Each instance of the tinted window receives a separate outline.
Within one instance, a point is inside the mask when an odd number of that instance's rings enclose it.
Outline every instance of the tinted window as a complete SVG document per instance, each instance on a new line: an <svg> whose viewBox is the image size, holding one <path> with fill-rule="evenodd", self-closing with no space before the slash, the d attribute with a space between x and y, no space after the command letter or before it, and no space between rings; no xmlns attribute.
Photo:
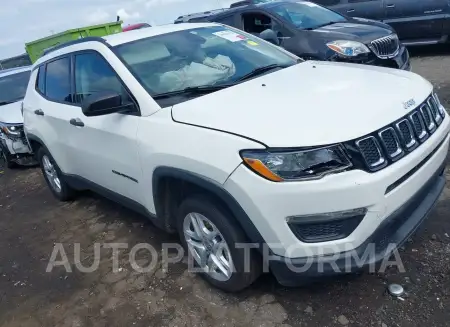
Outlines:
<svg viewBox="0 0 450 327"><path fill-rule="evenodd" d="M16 102L23 99L25 95L29 80L30 71L23 72L14 74L0 77L0 105L3 105L11 103Z"/></svg>
<svg viewBox="0 0 450 327"><path fill-rule="evenodd" d="M45 94L45 66L40 66L38 72L38 74L36 84L36 88L41 94Z"/></svg>
<svg viewBox="0 0 450 327"><path fill-rule="evenodd" d="M287 3L287 2L269 8L269 10L274 12L300 29L313 29L330 24L333 22L341 22L346 20L343 16L326 8L310 2L297 2Z"/></svg>
<svg viewBox="0 0 450 327"><path fill-rule="evenodd" d="M234 15L230 15L228 16L218 18L220 19L215 19L214 21L219 23L231 26L234 26Z"/></svg>
<svg viewBox="0 0 450 327"><path fill-rule="evenodd" d="M62 102L71 102L71 96L70 73L70 58L69 57L58 59L47 64L46 73L45 93L48 99L53 101Z"/></svg>
<svg viewBox="0 0 450 327"><path fill-rule="evenodd" d="M106 91L113 91L122 95L123 99L129 102L130 100L126 91L123 87L121 82L112 68L100 54L92 52L78 55L75 56L75 102L78 103L82 102L84 98L95 93Z"/></svg>

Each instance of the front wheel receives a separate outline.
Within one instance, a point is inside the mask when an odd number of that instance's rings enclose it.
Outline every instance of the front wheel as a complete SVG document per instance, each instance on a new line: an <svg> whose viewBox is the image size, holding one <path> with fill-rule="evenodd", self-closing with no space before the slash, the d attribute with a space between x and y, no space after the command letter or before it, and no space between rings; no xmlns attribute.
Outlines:
<svg viewBox="0 0 450 327"><path fill-rule="evenodd" d="M225 291L232 292L240 291L252 284L261 273L261 266L258 254L244 249L247 242L244 232L235 222L233 217L212 198L205 196L192 196L183 201L179 209L178 220L178 230L183 244L192 258L202 277L215 286Z"/></svg>

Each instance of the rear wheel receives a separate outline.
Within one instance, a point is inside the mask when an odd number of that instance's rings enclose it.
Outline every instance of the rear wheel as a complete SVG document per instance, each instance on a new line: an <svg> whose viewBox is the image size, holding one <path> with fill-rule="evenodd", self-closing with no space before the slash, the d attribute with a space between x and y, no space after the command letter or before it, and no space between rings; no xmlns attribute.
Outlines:
<svg viewBox="0 0 450 327"><path fill-rule="evenodd" d="M260 257L255 253L248 254L246 250L235 245L248 243L244 233L236 224L228 211L223 209L214 199L206 196L192 196L183 201L179 209L178 220L178 230L183 244L192 258L196 267L200 270L200 275L213 285L225 291L234 292L242 290L252 284L261 273Z"/></svg>
<svg viewBox="0 0 450 327"><path fill-rule="evenodd" d="M37 157L40 163L41 168L45 179L50 189L56 198L62 201L67 201L72 199L75 193L75 192L65 181L60 169L59 168L53 158L45 148L41 147L37 153Z"/></svg>

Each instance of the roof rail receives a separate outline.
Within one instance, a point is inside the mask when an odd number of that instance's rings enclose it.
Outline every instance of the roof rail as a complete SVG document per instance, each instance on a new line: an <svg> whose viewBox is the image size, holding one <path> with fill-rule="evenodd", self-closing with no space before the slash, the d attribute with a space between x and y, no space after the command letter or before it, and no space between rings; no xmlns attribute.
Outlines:
<svg viewBox="0 0 450 327"><path fill-rule="evenodd" d="M235 3L232 3L230 6L230 8L233 8L245 6L253 4L253 2L249 0L242 0L244 1L239 1Z"/></svg>
<svg viewBox="0 0 450 327"><path fill-rule="evenodd" d="M70 41L45 49L42 53L40 57L41 57L50 53L57 50L73 45L86 42L90 42L94 41L96 42L100 42L108 46L110 45L106 42L106 40L101 37L91 36L87 36L89 37L86 37Z"/></svg>

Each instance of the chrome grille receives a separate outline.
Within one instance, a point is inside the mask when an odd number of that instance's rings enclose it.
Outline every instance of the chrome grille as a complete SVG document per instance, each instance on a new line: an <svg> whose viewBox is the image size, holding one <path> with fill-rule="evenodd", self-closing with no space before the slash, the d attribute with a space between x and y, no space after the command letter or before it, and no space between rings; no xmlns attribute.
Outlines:
<svg viewBox="0 0 450 327"><path fill-rule="evenodd" d="M386 59L394 57L398 54L400 46L398 38L396 34L392 34L385 37L380 38L375 40L370 43L370 49L374 52L376 56L382 59Z"/></svg>
<svg viewBox="0 0 450 327"><path fill-rule="evenodd" d="M385 150L390 158L393 159L399 158L403 153L400 142L396 134L394 129L391 127L389 127L379 132L379 136L381 140L381 142Z"/></svg>
<svg viewBox="0 0 450 327"><path fill-rule="evenodd" d="M426 140L428 137L428 135L423 118L418 111L414 111L409 117L412 123L413 128L416 136L418 140L422 142Z"/></svg>
<svg viewBox="0 0 450 327"><path fill-rule="evenodd" d="M425 124L426 127L429 132L433 132L436 128L436 126L428 104L423 104L420 108L420 112L421 112L424 118Z"/></svg>
<svg viewBox="0 0 450 327"><path fill-rule="evenodd" d="M439 111L439 107L434 98L435 97L430 97L427 102L433 116L434 120L438 126L442 121L442 117Z"/></svg>
<svg viewBox="0 0 450 327"><path fill-rule="evenodd" d="M434 133L445 117L445 112L441 111L434 98L430 96L426 101L407 115L396 122L377 131L372 134L356 140L353 143L360 154L365 165L370 171L376 171L386 167L389 163L400 159L404 156L413 151L431 135ZM353 147L349 144L351 149Z"/></svg>
<svg viewBox="0 0 450 327"><path fill-rule="evenodd" d="M359 148L365 150L361 151L361 152L366 162L370 168L375 169L382 166L386 163L384 158L380 150L379 144L376 138L370 135L369 137L359 140L356 143Z"/></svg>

